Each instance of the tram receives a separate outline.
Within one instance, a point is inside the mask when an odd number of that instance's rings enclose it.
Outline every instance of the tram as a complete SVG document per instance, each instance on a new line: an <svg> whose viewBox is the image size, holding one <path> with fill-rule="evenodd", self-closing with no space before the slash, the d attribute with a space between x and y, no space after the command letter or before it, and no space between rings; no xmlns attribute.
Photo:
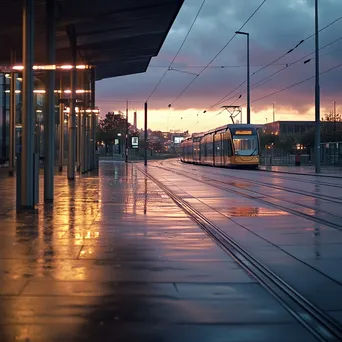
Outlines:
<svg viewBox="0 0 342 342"><path fill-rule="evenodd" d="M259 153L260 149L259 137L257 130L253 125L247 124L229 124L206 132L193 134L190 138L183 140L181 144L181 162L203 165L208 165L220 167L235 167L258 168L260 159Z"/></svg>

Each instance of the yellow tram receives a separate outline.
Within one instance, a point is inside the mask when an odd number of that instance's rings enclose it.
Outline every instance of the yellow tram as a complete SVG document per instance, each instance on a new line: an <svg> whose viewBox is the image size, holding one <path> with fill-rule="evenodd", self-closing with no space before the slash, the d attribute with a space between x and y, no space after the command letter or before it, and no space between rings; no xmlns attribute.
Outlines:
<svg viewBox="0 0 342 342"><path fill-rule="evenodd" d="M192 137L181 142L181 162L224 167L234 166L258 168L260 159L259 154L260 148L258 132L254 126L249 124L230 124L206 132L193 134Z"/></svg>

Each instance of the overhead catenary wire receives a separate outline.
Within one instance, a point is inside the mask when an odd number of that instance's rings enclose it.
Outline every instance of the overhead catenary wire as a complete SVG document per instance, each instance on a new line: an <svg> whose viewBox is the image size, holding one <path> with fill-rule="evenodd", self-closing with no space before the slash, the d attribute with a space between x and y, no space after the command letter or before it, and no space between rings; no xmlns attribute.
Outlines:
<svg viewBox="0 0 342 342"><path fill-rule="evenodd" d="M315 51L309 53L302 57L292 62L287 64L286 66L266 77L258 81L251 86L251 90L255 89L261 86L270 81L272 77L278 74L292 66L304 60L308 57L315 53ZM329 43L328 43L320 48L319 51L320 51L328 47L337 42L342 40L342 36L341 36L336 39ZM226 98L220 102L217 102L216 106L220 104L224 101L228 101L234 98L237 94L237 93L228 98ZM238 93L242 94L246 93L246 89ZM310 60L311 59L307 60L310 61Z"/></svg>
<svg viewBox="0 0 342 342"><path fill-rule="evenodd" d="M306 82L315 78L317 76L315 75L312 76L307 78L301 81L295 83L279 90L273 92L267 95L265 95L259 98L252 101L250 102L252 103L256 102L274 95L289 89ZM334 66L324 71L319 73L319 75L322 75L327 73L338 68L342 67L342 63L339 64Z"/></svg>
<svg viewBox="0 0 342 342"><path fill-rule="evenodd" d="M170 71L172 66L174 62L178 56L186 41L200 13L206 1L207 0L203 0L201 5L195 16L195 17L189 29L180 46L178 50L172 60L169 66L165 71L148 97L147 96L146 102L151 98L163 80L168 72L169 71Z"/></svg>
<svg viewBox="0 0 342 342"><path fill-rule="evenodd" d="M269 63L259 69L253 73L252 73L251 77L255 75L265 69L273 65L280 60L292 52L296 49L303 43L311 38L315 36L315 34L311 34L311 35L302 40L298 43L295 46L295 47L289 50ZM213 108L224 101L233 93L248 81L246 80L245 80L223 97L214 104L209 107ZM342 15L320 29L319 32L321 32L324 30L328 28L337 22L342 19ZM285 66L286 68L286 63Z"/></svg>
<svg viewBox="0 0 342 342"><path fill-rule="evenodd" d="M190 82L181 92L171 103L172 106L191 86L195 81L216 59L226 48L236 36L235 32L233 35L228 41L219 51L209 62ZM237 31L241 31L244 27L252 18L259 10L264 4L267 0L263 0L260 4L248 18L243 24Z"/></svg>

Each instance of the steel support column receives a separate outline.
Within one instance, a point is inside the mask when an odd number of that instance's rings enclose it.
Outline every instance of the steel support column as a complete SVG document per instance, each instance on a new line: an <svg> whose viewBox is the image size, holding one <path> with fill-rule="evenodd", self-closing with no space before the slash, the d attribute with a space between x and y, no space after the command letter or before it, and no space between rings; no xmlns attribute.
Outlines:
<svg viewBox="0 0 342 342"><path fill-rule="evenodd" d="M76 166L77 172L81 172L81 161L82 159L81 154L82 148L81 146L82 142L81 138L82 134L81 128L82 122L82 110L84 110L84 102L82 102L79 108L80 108L79 112L77 115L76 120L77 124L76 135ZM81 85L83 84L83 74L79 72L78 78L80 86Z"/></svg>
<svg viewBox="0 0 342 342"><path fill-rule="evenodd" d="M44 117L44 201L53 201L54 195L54 182L55 160L54 156L55 152L55 96L54 92L55 84L55 70L46 70L46 89ZM54 0L46 0L46 52L47 62L46 64L51 65L55 65L55 5Z"/></svg>
<svg viewBox="0 0 342 342"><path fill-rule="evenodd" d="M81 160L80 158L81 164L80 162L81 168L81 172L83 175L86 171L85 153L86 143L86 130L87 114L84 106L83 109L81 120L81 126L80 145L80 152Z"/></svg>
<svg viewBox="0 0 342 342"><path fill-rule="evenodd" d="M76 146L76 114L75 110L76 106L76 91L77 75L75 67L70 71L71 83L70 110L68 124L68 142L69 140L68 149L68 165L67 176L69 180L75 180L75 168ZM75 37L71 37L72 62L72 66L76 66L76 41Z"/></svg>
<svg viewBox="0 0 342 342"><path fill-rule="evenodd" d="M86 113L86 131L85 150L85 168L86 172L88 172L90 168L90 163L89 165L90 157L90 123L91 115L90 113Z"/></svg>
<svg viewBox="0 0 342 342"><path fill-rule="evenodd" d="M148 141L148 135L147 128L148 126L147 121L148 107L147 102L145 102L144 107L144 142L145 146L144 157L144 165L147 166L147 159Z"/></svg>
<svg viewBox="0 0 342 342"><path fill-rule="evenodd" d="M16 123L16 80L17 76L16 72L11 74L10 87L10 126L9 139L10 137L9 144L9 176L14 176L15 164L16 137L16 127L15 129ZM11 54L11 59L12 65L15 65L16 60L15 59L15 51L13 50Z"/></svg>
<svg viewBox="0 0 342 342"><path fill-rule="evenodd" d="M126 113L125 130L125 161L127 164L128 160L129 145L128 138L128 99L126 102Z"/></svg>
<svg viewBox="0 0 342 342"><path fill-rule="evenodd" d="M319 45L319 15L318 0L315 0L315 173L321 173L321 166L320 137L320 80L319 74L320 76Z"/></svg>
<svg viewBox="0 0 342 342"><path fill-rule="evenodd" d="M88 172L90 168L90 120L91 116L89 115L92 114L88 112L90 107L89 100L89 95L87 92L89 89L89 79L87 71L83 71L84 78L83 86L86 91L83 96L85 105L86 113L86 127L85 134L86 132L85 147L85 172Z"/></svg>
<svg viewBox="0 0 342 342"><path fill-rule="evenodd" d="M21 166L20 175L21 179L20 184L21 189L17 189L17 192L20 191L20 201L19 206L22 208L26 208L33 209L36 203L34 197L35 191L38 187L38 183L34 176L34 124L35 120L34 115L34 96L33 98L34 82L33 66L34 60L34 0L24 0L23 15L23 74L22 97L22 143Z"/></svg>
<svg viewBox="0 0 342 342"><path fill-rule="evenodd" d="M59 109L59 124L60 122L59 129L59 172L63 172L64 160L64 104L60 102ZM60 99L64 98L63 97L63 80L62 71L60 74Z"/></svg>
<svg viewBox="0 0 342 342"><path fill-rule="evenodd" d="M95 161L96 145L96 135L97 117L95 113L92 113L92 120L91 135L92 139L91 150L91 169L95 169L96 165ZM93 67L90 72L90 87L91 93L90 91L91 96L90 97L91 105L91 109L94 110L95 108L95 70Z"/></svg>

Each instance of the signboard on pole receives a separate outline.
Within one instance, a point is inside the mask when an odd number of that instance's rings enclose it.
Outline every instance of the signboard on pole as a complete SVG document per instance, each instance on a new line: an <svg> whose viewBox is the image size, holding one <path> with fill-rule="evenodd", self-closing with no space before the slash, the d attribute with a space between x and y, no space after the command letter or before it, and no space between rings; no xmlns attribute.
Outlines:
<svg viewBox="0 0 342 342"><path fill-rule="evenodd" d="M138 148L139 144L139 138L137 137L132 137L132 148Z"/></svg>

